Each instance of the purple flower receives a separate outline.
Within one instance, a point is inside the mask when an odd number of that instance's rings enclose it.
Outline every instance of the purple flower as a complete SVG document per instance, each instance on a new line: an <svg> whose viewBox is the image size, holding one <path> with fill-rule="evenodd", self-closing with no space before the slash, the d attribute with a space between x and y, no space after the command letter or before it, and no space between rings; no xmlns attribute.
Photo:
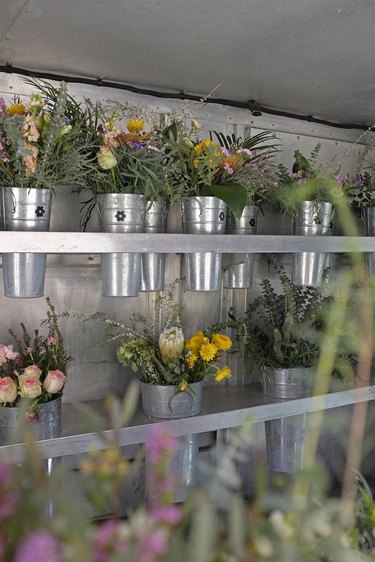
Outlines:
<svg viewBox="0 0 375 562"><path fill-rule="evenodd" d="M114 554L125 552L128 545L124 538L118 534L120 523L116 518L105 522L99 526L96 532L94 540L95 548L95 556L94 558L95 562L111 562L112 556Z"/></svg>
<svg viewBox="0 0 375 562"><path fill-rule="evenodd" d="M176 439L168 428L155 425L150 430L147 435L146 446L148 455L150 462L157 462L164 458L166 453L173 452L177 450L178 443Z"/></svg>
<svg viewBox="0 0 375 562"><path fill-rule="evenodd" d="M21 544L14 559L14 562L61 562L62 558L60 545L56 538L49 532L45 530L39 530L28 536Z"/></svg>
<svg viewBox="0 0 375 562"><path fill-rule="evenodd" d="M363 178L360 176L356 176L354 180L354 182L355 186L360 188L364 187L365 184Z"/></svg>
<svg viewBox="0 0 375 562"><path fill-rule="evenodd" d="M144 538L140 545L140 550L136 562L156 562L162 556L167 552L168 543L167 538L165 534L162 530L158 530L148 536Z"/></svg>
<svg viewBox="0 0 375 562"><path fill-rule="evenodd" d="M349 176L347 175L340 175L340 174L335 177L337 183L342 186L346 184L348 182L349 178Z"/></svg>
<svg viewBox="0 0 375 562"><path fill-rule="evenodd" d="M175 525L179 523L182 515L179 507L175 505L168 505L164 506L157 507L151 511L151 516L157 521L161 523L165 523Z"/></svg>

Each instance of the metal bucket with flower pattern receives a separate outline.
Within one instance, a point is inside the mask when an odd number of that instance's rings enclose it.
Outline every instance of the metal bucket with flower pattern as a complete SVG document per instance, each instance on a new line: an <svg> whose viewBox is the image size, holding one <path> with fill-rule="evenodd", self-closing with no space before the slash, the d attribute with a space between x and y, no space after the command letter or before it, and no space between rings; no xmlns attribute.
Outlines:
<svg viewBox="0 0 375 562"><path fill-rule="evenodd" d="M215 197L209 196L201 196L199 197L190 197L181 203L182 225L184 233L193 234L225 234L227 207L223 201ZM202 252L200 253L191 253L185 255L186 272L186 289L190 291L216 291L220 289L221 277L222 255L215 252Z"/></svg>
<svg viewBox="0 0 375 562"><path fill-rule="evenodd" d="M145 226L145 218L146 200L143 195L122 193L118 194L100 194L97 201L99 210L100 227L102 232L129 233L137 233L144 232ZM117 253L102 254L101 261L103 296L116 297L130 297L137 296L141 286L141 254L135 252Z"/></svg>
<svg viewBox="0 0 375 562"><path fill-rule="evenodd" d="M224 267L224 287L229 288L249 288L252 286L255 257L254 253L229 255L228 262ZM234 216L232 212L228 212L227 219L227 225L226 229L228 234L251 235L255 235L257 231L258 216L259 210L256 206L246 206L243 211L239 220Z"/></svg>
<svg viewBox="0 0 375 562"><path fill-rule="evenodd" d="M11 231L49 231L52 201L52 191L47 189L16 187L2 187L2 211L4 230ZM34 298L43 297L47 254L43 253L2 253L4 296L14 298Z"/></svg>

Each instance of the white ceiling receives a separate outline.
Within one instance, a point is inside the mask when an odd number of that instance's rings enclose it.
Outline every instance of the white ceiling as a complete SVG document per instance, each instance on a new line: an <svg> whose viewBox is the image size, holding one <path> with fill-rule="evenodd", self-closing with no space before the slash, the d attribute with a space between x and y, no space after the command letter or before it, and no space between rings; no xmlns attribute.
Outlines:
<svg viewBox="0 0 375 562"><path fill-rule="evenodd" d="M161 91L206 95L216 88L212 97L243 102L253 99L263 106L343 123L372 124L375 120L375 0L78 0L0 0L0 65L10 64L17 68L91 78L102 77L106 80Z"/></svg>

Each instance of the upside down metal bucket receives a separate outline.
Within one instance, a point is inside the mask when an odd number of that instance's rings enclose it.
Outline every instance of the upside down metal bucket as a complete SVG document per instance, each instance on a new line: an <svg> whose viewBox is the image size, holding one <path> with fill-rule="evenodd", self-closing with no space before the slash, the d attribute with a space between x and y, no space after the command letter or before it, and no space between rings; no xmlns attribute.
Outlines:
<svg viewBox="0 0 375 562"><path fill-rule="evenodd" d="M249 288L252 286L255 258L255 254L251 253L243 254L230 255L229 260L235 259L235 263L229 263L224 268L224 287L229 288ZM246 206L243 211L240 218L236 218L230 210L227 215L227 234L251 235L255 235L257 231L258 217L258 208L254 206Z"/></svg>
<svg viewBox="0 0 375 562"><path fill-rule="evenodd" d="M181 203L182 225L184 233L191 234L224 234L225 230L227 207L223 201L215 197L209 196L203 196L199 197L190 197ZM190 291L216 291L220 289L221 277L222 255L213 251L207 252L185 254L186 274L186 289Z"/></svg>
<svg viewBox="0 0 375 562"><path fill-rule="evenodd" d="M4 230L11 231L48 231L50 223L52 199L52 191L47 189L12 187L2 187L2 210ZM4 296L14 298L34 298L43 297L47 254L43 253L3 253L2 257L3 269Z"/></svg>
<svg viewBox="0 0 375 562"><path fill-rule="evenodd" d="M146 415L153 417L164 419L172 419L190 417L199 414L201 409L202 391L202 382L197 382L190 385L191 388L177 394L178 387L174 385L157 385L141 383L142 399L143 410ZM199 437L197 434L181 436L178 440L178 449L175 453L171 462L172 473L179 479L174 501L185 501L187 494L187 488L196 485L196 471L195 466L199 450ZM146 465L148 460L146 451Z"/></svg>
<svg viewBox="0 0 375 562"><path fill-rule="evenodd" d="M142 262L141 291L160 291L164 290L165 271L166 253L142 253ZM145 233L162 233L166 232L167 225L168 207L165 202L155 202L147 204L145 216Z"/></svg>
<svg viewBox="0 0 375 562"><path fill-rule="evenodd" d="M364 223L366 236L375 236L375 207L365 207L362 212L362 218ZM366 265L370 274L375 274L375 252L366 252L365 255L365 259Z"/></svg>
<svg viewBox="0 0 375 562"><path fill-rule="evenodd" d="M146 199L140 194L100 194L97 199L101 232L122 233L137 233L144 232L145 226L145 217ZM101 269L103 296L112 297L130 297L137 296L140 289L141 279L141 254L135 252L101 254Z"/></svg>
<svg viewBox="0 0 375 562"><path fill-rule="evenodd" d="M300 206L296 217L293 223L293 232L296 235L309 236L328 236L332 227L332 204L327 202L319 203L311 201L303 201ZM301 252L299 253L293 253L292 268L292 280L295 285L320 286L323 279L324 270L326 259L326 254L321 252Z"/></svg>
<svg viewBox="0 0 375 562"><path fill-rule="evenodd" d="M292 473L301 468L304 451L305 432L307 419L307 414L301 414L265 422L267 455L269 468L274 471L286 473ZM289 369L267 369L263 371L262 376L263 395L282 400L304 398L312 395L314 381L312 368L291 368Z"/></svg>

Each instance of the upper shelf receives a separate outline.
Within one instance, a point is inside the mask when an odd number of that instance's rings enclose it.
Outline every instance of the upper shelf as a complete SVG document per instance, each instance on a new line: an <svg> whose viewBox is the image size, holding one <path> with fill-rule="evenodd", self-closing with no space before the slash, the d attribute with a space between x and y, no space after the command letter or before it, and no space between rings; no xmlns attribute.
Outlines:
<svg viewBox="0 0 375 562"><path fill-rule="evenodd" d="M37 252L55 254L91 254L123 252L189 253L214 251L222 253L284 253L313 251L342 253L351 252L375 252L375 237L313 236L278 235L209 235L187 234L150 234L146 233L130 234L105 233L57 232L27 232L1 231L0 236L0 253L12 253Z"/></svg>

